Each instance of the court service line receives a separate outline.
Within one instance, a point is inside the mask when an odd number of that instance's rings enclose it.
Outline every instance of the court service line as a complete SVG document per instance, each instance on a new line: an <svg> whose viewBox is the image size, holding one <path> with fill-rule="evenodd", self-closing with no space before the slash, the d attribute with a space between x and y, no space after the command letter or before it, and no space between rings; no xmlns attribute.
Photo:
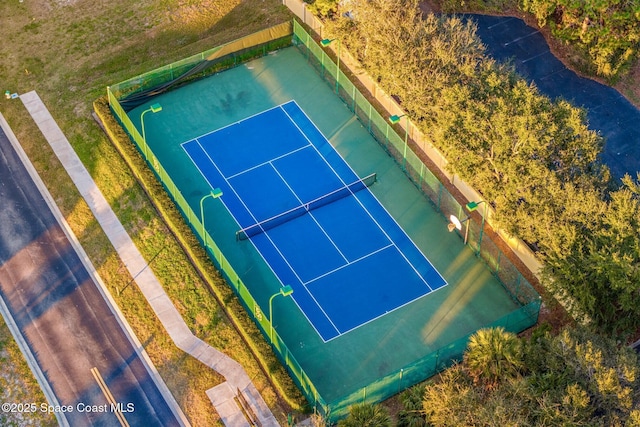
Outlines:
<svg viewBox="0 0 640 427"><path fill-rule="evenodd" d="M444 285L448 284L444 278L430 261L410 237L403 228L380 201L377 198L369 188L366 189L370 194L382 208L393 222L407 238L411 244L422 256L432 268L435 273L444 281ZM338 155L343 162L356 177L358 177L358 175L351 166L333 146L307 114L297 103L294 99L288 103L295 104L297 108L301 111L314 128L318 131L324 140ZM311 142L317 152L335 173L339 176L333 168L328 162L325 157L320 154L318 148ZM411 262L404 256L404 252L398 248L398 249L403 256L420 277L423 277L417 271ZM366 207L361 204L362 207L371 215ZM433 289L425 282L431 291L433 291ZM396 243L387 236L394 244ZM303 135L307 136L303 131Z"/></svg>
<svg viewBox="0 0 640 427"><path fill-rule="evenodd" d="M225 181L240 202L251 216L256 223L257 221L255 217L233 187L224 176L218 167L198 140L196 140L197 144L208 159ZM303 282L296 271L291 265L267 232L263 230L263 234L264 234L298 280L301 285ZM322 306L317 300L313 294L307 290L308 294L313 300L329 322L338 334L338 336L341 335L341 331L334 323L329 315L325 311ZM282 284L284 282L273 269L260 250L256 246L253 241L249 239L251 243L262 258L269 267L272 272ZM185 151L201 174L213 189L214 185L208 179L207 175L203 173L189 152L185 150ZM324 340L321 333L315 328L315 324L307 316L304 310L300 307L296 300L296 304L312 326L318 335ZM225 206L225 207L241 229L242 227L231 211L226 205L223 200L221 200Z"/></svg>
<svg viewBox="0 0 640 427"><path fill-rule="evenodd" d="M260 223L255 216L248 207L228 180L220 170L217 165L209 155L207 151L202 147L199 140L197 140L198 144L205 155L216 169L225 181L231 190L235 195L239 201L256 223ZM295 270L289 263L285 256L281 252L277 245L273 242L270 236L263 229L263 233L271 243L289 267L301 284L302 281L298 274Z"/></svg>
<svg viewBox="0 0 640 427"><path fill-rule="evenodd" d="M303 286L320 311L325 317L340 337L341 332L334 323L313 294L312 294ZM270 238L267 232L263 231L265 235L293 273L301 285L302 282L295 270L287 261L283 254L279 250L276 244ZM211 187L214 188L216 185L210 181L207 175L202 170L192 155L185 149L183 143L183 148L196 168ZM265 258L262 252L250 238L249 240L258 253L274 275L281 283L285 283L282 279L273 269L271 265ZM326 342L312 320L307 315L307 314L297 302L295 297L293 297L294 302L321 339ZM198 140L192 140L197 143L201 150L206 156L211 164L215 167L223 178L224 176L203 147ZM220 199L223 204L240 229L242 226L234 215L232 210L228 208L223 199ZM243 201L237 194L232 186L227 181L227 183L238 199L241 203ZM247 208L247 212L251 213Z"/></svg>
<svg viewBox="0 0 640 427"><path fill-rule="evenodd" d="M344 265L336 268L332 270L303 283L304 287L309 284L322 278L332 274L340 270L349 266L365 259L391 247L396 247L392 244L389 244L372 252L352 261L351 261Z"/></svg>
<svg viewBox="0 0 640 427"><path fill-rule="evenodd" d="M412 263L408 259L402 250L397 246L395 241L391 238L371 213L355 195L353 192L352 193L357 201L371 219L378 227L385 236L398 250L401 255L431 292L433 289ZM314 149L321 158L345 186L347 185L342 178L329 163L325 157L319 152L318 148L314 145ZM310 139L302 130L289 114L285 110L285 112L294 125L298 128L302 135L313 145L312 141ZM391 219L395 222L395 220L383 205L378 202L387 213ZM436 272L435 268L416 246L418 250ZM364 190L368 191L374 198L377 202L377 199L373 193L368 188ZM315 125L307 115L307 118L311 124L315 127ZM396 223L396 224L406 236L406 232ZM341 159L350 167L338 152ZM407 239L415 245L408 235ZM319 133L324 136L320 130L316 128ZM306 115L306 113L300 108L301 112ZM326 142L330 145L329 141L324 138ZM351 169L357 178L358 175Z"/></svg>
<svg viewBox="0 0 640 427"><path fill-rule="evenodd" d="M283 158L296 153L304 149L308 148L312 144L307 144L307 145L300 147L296 149L264 162L234 174L224 178L228 179L226 180L232 179L238 176L256 169L271 163L272 162Z"/></svg>
<svg viewBox="0 0 640 427"><path fill-rule="evenodd" d="M313 295L304 285L303 287L322 313L327 319L339 336L343 333L340 331ZM285 282L276 272L260 250L249 237L249 241L255 249L274 276L279 280L282 285ZM307 314L298 303L294 295L292 297L293 301L315 331L318 336L325 342L326 342L312 320L307 315ZM235 221L239 228L241 226L233 214L222 198L219 200ZM277 246L273 243L272 241L273 246Z"/></svg>
<svg viewBox="0 0 640 427"><path fill-rule="evenodd" d="M310 210L307 207L306 211L316 224L322 232L327 238L342 257L347 264L349 263L349 259L344 255L337 245L317 220ZM306 205L298 196L293 189L286 180L280 173L274 165L270 161L269 163L273 169L296 198L301 205Z"/></svg>

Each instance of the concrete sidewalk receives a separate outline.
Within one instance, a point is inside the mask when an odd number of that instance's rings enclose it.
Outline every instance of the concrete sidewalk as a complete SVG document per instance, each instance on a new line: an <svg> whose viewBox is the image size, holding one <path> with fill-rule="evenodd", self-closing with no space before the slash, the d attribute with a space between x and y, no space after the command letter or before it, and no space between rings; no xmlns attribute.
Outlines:
<svg viewBox="0 0 640 427"><path fill-rule="evenodd" d="M250 425L236 401L238 391L258 418L259 424L266 427L280 426L242 367L235 361L193 335L151 270L122 225L64 135L35 91L20 96L23 103L75 184L117 252L126 267L176 346L224 376L227 381L209 390L207 394L226 426L241 427Z"/></svg>

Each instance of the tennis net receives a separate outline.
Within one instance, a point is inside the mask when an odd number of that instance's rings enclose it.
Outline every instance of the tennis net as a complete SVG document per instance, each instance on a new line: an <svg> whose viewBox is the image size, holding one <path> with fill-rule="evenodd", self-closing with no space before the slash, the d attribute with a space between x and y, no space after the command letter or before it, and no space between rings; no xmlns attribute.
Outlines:
<svg viewBox="0 0 640 427"><path fill-rule="evenodd" d="M245 240L299 217L313 210L349 196L372 185L376 182L377 177L376 172L363 178L328 193L322 196L296 207L237 231L236 236L237 240Z"/></svg>

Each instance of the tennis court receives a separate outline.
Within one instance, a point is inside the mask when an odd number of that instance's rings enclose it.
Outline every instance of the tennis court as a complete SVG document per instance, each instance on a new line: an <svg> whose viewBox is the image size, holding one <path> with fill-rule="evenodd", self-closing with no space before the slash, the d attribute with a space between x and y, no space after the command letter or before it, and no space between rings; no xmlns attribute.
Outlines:
<svg viewBox="0 0 640 427"><path fill-rule="evenodd" d="M469 335L482 326L503 326L516 333L536 322L539 303L529 287L486 238L482 243L483 258L457 234L447 232L448 214L464 215L464 210L411 152L402 160L404 135L394 133L387 116L380 115L356 90L346 77L331 78L337 68L296 22L292 45L154 97L119 115L148 162L210 256L314 408L331 417L345 416L349 404L365 401L379 401L436 373L461 355ZM172 79L182 62L110 87L123 96L136 91L141 82ZM468 240L477 242L478 228L471 223ZM219 198L208 197L216 187L223 193ZM140 134L144 112L145 141Z"/></svg>
<svg viewBox="0 0 640 427"><path fill-rule="evenodd" d="M362 180L335 150L295 101L290 101L185 143L183 147L210 186L220 188L223 194L222 201L237 223L242 244L253 244L281 282L294 288L292 298L325 342L397 309L446 285L445 281L368 188L374 181L375 175Z"/></svg>

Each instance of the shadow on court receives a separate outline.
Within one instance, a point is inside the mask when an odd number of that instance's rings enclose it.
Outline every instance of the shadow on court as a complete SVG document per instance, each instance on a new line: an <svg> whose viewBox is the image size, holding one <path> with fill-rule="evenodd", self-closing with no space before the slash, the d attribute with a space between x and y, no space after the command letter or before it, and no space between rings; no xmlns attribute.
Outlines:
<svg viewBox="0 0 640 427"><path fill-rule="evenodd" d="M474 20L478 26L478 34L487 48L487 53L500 62L512 61L518 73L538 87L541 93L553 99L563 98L575 105L586 108L590 128L599 132L606 139L601 161L609 167L614 177L620 178L626 174L635 177L640 168L640 126L640 111L618 92L612 88L589 79L583 78L567 68L552 54L546 41L541 33L518 18L477 15L467 15L466 18Z"/></svg>

